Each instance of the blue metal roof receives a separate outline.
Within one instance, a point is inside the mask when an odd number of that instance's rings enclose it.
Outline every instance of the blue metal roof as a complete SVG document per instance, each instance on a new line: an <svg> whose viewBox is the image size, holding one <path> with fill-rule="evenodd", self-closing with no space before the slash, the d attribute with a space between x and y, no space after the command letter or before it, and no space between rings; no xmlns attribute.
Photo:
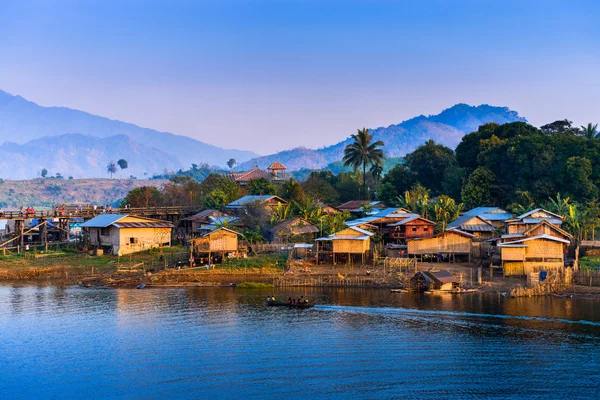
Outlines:
<svg viewBox="0 0 600 400"><path fill-rule="evenodd" d="M479 217L487 221L504 221L509 219L513 216L512 215L511 213L486 213L479 215Z"/></svg>
<svg viewBox="0 0 600 400"><path fill-rule="evenodd" d="M232 202L225 207L228 208L242 208L247 205L256 202L265 202L271 199L279 196L271 195L246 195L239 199ZM284 201L282 198L281 200L283 203Z"/></svg>
<svg viewBox="0 0 600 400"><path fill-rule="evenodd" d="M469 216L479 216L482 214L486 214L498 209L498 207L477 207L463 213L465 214L462 215Z"/></svg>
<svg viewBox="0 0 600 400"><path fill-rule="evenodd" d="M128 216L127 214L102 214L97 216L82 224L81 223L81 227L86 227L103 228L107 227L111 225L119 220Z"/></svg>

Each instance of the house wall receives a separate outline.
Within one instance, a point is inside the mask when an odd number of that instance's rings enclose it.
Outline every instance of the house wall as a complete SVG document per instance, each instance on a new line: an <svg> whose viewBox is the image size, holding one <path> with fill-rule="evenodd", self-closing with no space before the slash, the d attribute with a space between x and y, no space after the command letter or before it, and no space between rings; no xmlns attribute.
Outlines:
<svg viewBox="0 0 600 400"><path fill-rule="evenodd" d="M333 240L333 253L343 253L362 254L370 250L370 239L364 240L343 240Z"/></svg>
<svg viewBox="0 0 600 400"><path fill-rule="evenodd" d="M504 273L505 276L523 275L527 275L531 272L538 272L542 270L558 270L564 268L564 244L548 240L539 239L525 242L528 247L524 248L502 248L502 257ZM524 256L522 260L519 260L509 252L505 250L523 250Z"/></svg>
<svg viewBox="0 0 600 400"><path fill-rule="evenodd" d="M442 235L430 238L418 240L413 240L408 242L408 254L430 254L445 253L470 254L472 238L451 232L447 232Z"/></svg>
<svg viewBox="0 0 600 400"><path fill-rule="evenodd" d="M547 234L553 236L569 240L569 237L561 233L555 229L552 229L552 227L547 225L541 225L532 230L528 235L529 236L535 236L543 234Z"/></svg>
<svg viewBox="0 0 600 400"><path fill-rule="evenodd" d="M171 232L171 228L128 228L116 229L119 240L117 249L113 244L113 254L128 254L142 251L162 245L168 245L170 242ZM126 221L130 223L134 221ZM131 243L132 239L134 243Z"/></svg>
<svg viewBox="0 0 600 400"><path fill-rule="evenodd" d="M209 248L211 252L234 252L238 250L238 235L230 232L224 231L218 231L213 233L208 237L209 241Z"/></svg>
<svg viewBox="0 0 600 400"><path fill-rule="evenodd" d="M522 247L518 248L515 248L501 247L501 259L504 261L524 261L525 259L525 252L526 248Z"/></svg>

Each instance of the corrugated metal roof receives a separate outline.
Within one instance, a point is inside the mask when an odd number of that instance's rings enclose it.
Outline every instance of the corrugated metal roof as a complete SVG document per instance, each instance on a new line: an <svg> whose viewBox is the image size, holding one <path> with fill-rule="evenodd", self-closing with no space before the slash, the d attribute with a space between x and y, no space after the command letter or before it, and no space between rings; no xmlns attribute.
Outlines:
<svg viewBox="0 0 600 400"><path fill-rule="evenodd" d="M347 228L363 234L369 236L369 237L374 235L374 233L364 230L355 226Z"/></svg>
<svg viewBox="0 0 600 400"><path fill-rule="evenodd" d="M479 215L479 217L487 221L504 221L509 219L513 216L512 215L511 213L486 213Z"/></svg>
<svg viewBox="0 0 600 400"><path fill-rule="evenodd" d="M102 214L97 216L82 224L81 226L91 228L91 227L98 228L104 228L109 226L121 219L122 219L128 216L127 214Z"/></svg>
<svg viewBox="0 0 600 400"><path fill-rule="evenodd" d="M559 242L567 244L571 243L570 242L569 240L559 238L551 235L545 234L540 234L542 235L538 235L510 242L508 243L520 243L533 240L547 240ZM500 247L504 244L499 244Z"/></svg>
<svg viewBox="0 0 600 400"><path fill-rule="evenodd" d="M150 221L146 222L118 222L111 224L118 228L172 228L175 226L171 222L167 221Z"/></svg>
<svg viewBox="0 0 600 400"><path fill-rule="evenodd" d="M487 213L491 213L491 212L496 210L500 210L503 212L505 211L498 208L500 207L477 207L463 213L463 215L468 216L474 217L475 216L479 216L482 214Z"/></svg>
<svg viewBox="0 0 600 400"><path fill-rule="evenodd" d="M472 232L492 232L496 230L497 229L493 226L488 224L479 224L475 225L461 225L459 228L465 231Z"/></svg>
<svg viewBox="0 0 600 400"><path fill-rule="evenodd" d="M430 224L434 224L433 222L426 219L417 214L413 214L413 215L403 220L390 224L387 225L390 226L400 226L418 219L422 219L423 220L432 223Z"/></svg>
<svg viewBox="0 0 600 400"><path fill-rule="evenodd" d="M287 202L277 196L273 195L247 195L232 202L225 207L228 208L242 208L247 205L256 202L265 202L273 198L275 198L283 204L287 204Z"/></svg>
<svg viewBox="0 0 600 400"><path fill-rule="evenodd" d="M559 215L543 209L541 208L536 208L521 215L516 218L519 219L523 219L527 217L536 212L543 212L547 214L555 217L559 219L563 220L563 217ZM544 218L542 219L546 219L548 218Z"/></svg>

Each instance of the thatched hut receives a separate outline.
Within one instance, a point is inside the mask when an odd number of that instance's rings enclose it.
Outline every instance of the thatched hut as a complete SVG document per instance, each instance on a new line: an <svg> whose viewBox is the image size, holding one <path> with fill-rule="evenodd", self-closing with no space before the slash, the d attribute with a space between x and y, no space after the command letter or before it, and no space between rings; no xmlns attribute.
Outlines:
<svg viewBox="0 0 600 400"><path fill-rule="evenodd" d="M280 222L269 230L269 238L271 242L278 243L301 242L313 242L319 230L318 227L303 219L299 218L292 218Z"/></svg>
<svg viewBox="0 0 600 400"><path fill-rule="evenodd" d="M420 292L433 290L450 291L458 287L460 283L459 282L450 271L444 270L438 271L418 271L410 280L410 285L411 289Z"/></svg>

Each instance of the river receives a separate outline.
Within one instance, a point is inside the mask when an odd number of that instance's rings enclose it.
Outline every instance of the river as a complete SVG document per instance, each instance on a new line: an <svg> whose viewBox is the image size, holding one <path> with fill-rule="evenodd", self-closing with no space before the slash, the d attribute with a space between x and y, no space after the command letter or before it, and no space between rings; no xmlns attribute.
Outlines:
<svg viewBox="0 0 600 400"><path fill-rule="evenodd" d="M307 311L264 307L265 290L227 288L97 289L47 286L0 286L0 397L4 399L54 398L61 399L89 397L122 399L177 398L267 398L290 399L313 398L404 398L427 399L454 398L597 398L600 387L600 300L539 298L504 299L482 294L448 295L423 295L368 289L291 289L274 292L279 298L303 294L319 304Z"/></svg>

